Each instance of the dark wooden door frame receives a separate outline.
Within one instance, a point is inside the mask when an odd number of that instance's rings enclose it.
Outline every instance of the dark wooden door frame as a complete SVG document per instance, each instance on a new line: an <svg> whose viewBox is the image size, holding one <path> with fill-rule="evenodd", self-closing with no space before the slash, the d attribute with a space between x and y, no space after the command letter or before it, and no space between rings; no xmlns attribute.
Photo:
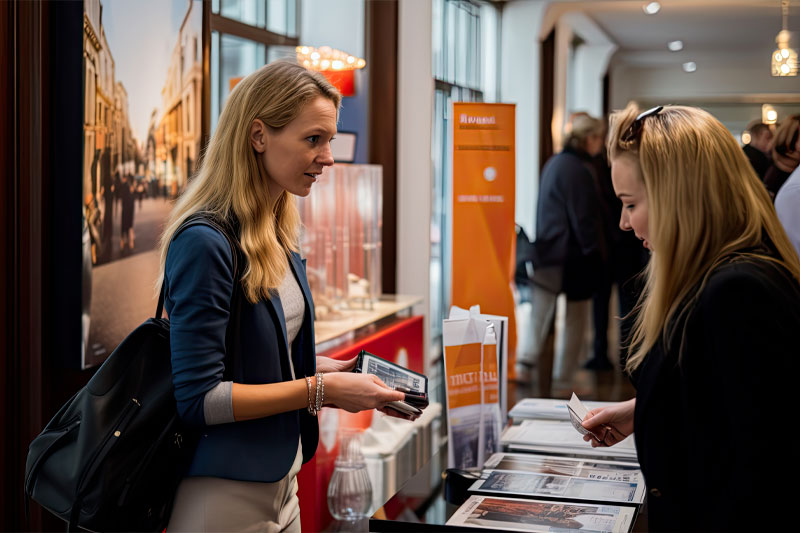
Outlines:
<svg viewBox="0 0 800 533"><path fill-rule="evenodd" d="M382 241L382 291L390 295L396 292L397 192L397 80L398 4L396 0L365 0L366 40L365 46L369 85L368 126L369 144L368 163L383 165Z"/></svg>
<svg viewBox="0 0 800 533"><path fill-rule="evenodd" d="M41 428L42 387L41 372L41 333L42 197L43 154L42 145L43 107L42 102L43 78L43 60L47 37L43 22L49 5L37 2L2 2L4 32L3 61L9 67L2 88L5 119L1 121L5 147L3 151L3 169L7 178L3 180L3 252L4 328L2 361L3 371L3 429L10 438L4 438L2 465L3 482L0 497L0 514L5 530L41 529L40 515L34 513L30 524L26 523L23 513L23 497L24 461L29 441Z"/></svg>
<svg viewBox="0 0 800 533"><path fill-rule="evenodd" d="M553 153L552 123L554 107L554 79L555 57L555 27L541 43L540 100L540 114L539 163L539 173L543 168L546 162Z"/></svg>

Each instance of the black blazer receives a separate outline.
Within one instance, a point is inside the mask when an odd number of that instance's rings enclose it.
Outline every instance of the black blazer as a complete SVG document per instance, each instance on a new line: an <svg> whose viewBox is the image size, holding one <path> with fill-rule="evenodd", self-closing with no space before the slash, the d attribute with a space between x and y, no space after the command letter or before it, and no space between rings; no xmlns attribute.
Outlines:
<svg viewBox="0 0 800 533"><path fill-rule="evenodd" d="M273 482L282 479L288 472L297 454L298 438L302 435L303 461L309 461L315 452L318 442L318 421L304 409L254 420L209 426L205 424L203 405L205 394L223 379L227 327L230 315L230 304L234 287L241 291L240 285L233 282L233 262L230 245L223 235L209 226L199 225L184 230L171 243L166 263L164 282L166 286L165 308L169 315L173 378L178 411L185 423L203 430L188 476L208 476L247 481ZM250 384L274 383L293 379L289 363L285 318L278 294L251 305L240 292L241 310L238 335L234 333L234 382ZM305 314L301 328L292 346L292 358L296 374L308 376L315 373L315 350L313 324L314 309L303 263L298 254L292 253L289 263L305 298ZM245 265L241 255L237 264Z"/></svg>
<svg viewBox="0 0 800 533"><path fill-rule="evenodd" d="M682 355L678 362L679 340L673 340L667 350L660 344L646 357L636 378L635 438L639 459L650 493L648 497L649 526L651 531L701 530L714 531L745 529L760 531L795 527L790 511L796 504L795 491L784 491L780 486L792 486L800 473L793 440L786 434L796 423L798 360L800 353L800 286L786 271L763 260L742 260L722 266L713 272L685 324Z"/></svg>
<svg viewBox="0 0 800 533"><path fill-rule="evenodd" d="M566 149L548 160L542 172L537 207L536 239L533 245L534 280L536 283L536 269L559 268L563 274L561 290L567 294L568 298L577 300L590 298L603 276L602 271L602 221L599 195L592 172L589 167L590 159L586 153Z"/></svg>

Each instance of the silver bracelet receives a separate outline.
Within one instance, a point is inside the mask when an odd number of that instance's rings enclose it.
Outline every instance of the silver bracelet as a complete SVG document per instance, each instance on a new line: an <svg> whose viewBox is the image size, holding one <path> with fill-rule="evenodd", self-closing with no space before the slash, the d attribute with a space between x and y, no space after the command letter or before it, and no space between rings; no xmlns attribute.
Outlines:
<svg viewBox="0 0 800 533"><path fill-rule="evenodd" d="M316 409L318 413L322 407L324 403L324 380L323 373L316 373L317 386L317 390L315 410Z"/></svg>
<svg viewBox="0 0 800 533"><path fill-rule="evenodd" d="M314 402L312 396L312 386L311 377L306 377L308 400L307 410L312 416L316 416L317 412L314 406Z"/></svg>
<svg viewBox="0 0 800 533"><path fill-rule="evenodd" d="M320 399L320 395L322 384L322 377L321 379L322 374L320 373L315 374L316 382L315 411L319 412L321 405Z"/></svg>

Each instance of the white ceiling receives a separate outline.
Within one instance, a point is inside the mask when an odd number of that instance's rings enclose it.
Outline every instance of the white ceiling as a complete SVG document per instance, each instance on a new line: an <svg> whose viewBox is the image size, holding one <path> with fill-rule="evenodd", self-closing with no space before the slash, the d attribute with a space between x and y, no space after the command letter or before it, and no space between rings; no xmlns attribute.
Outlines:
<svg viewBox="0 0 800 533"><path fill-rule="evenodd" d="M635 65L681 63L688 61L713 61L720 63L749 61L767 63L775 46L775 36L781 28L780 0L661 0L661 11L654 15L646 15L641 8L646 2L639 0L622 0L610 1L596 0L561 4L562 8L582 11L596 22L620 48L613 60ZM800 0L790 0L789 29L794 31L795 38L800 32ZM667 42L677 39L684 41L684 49L679 52L669 52Z"/></svg>

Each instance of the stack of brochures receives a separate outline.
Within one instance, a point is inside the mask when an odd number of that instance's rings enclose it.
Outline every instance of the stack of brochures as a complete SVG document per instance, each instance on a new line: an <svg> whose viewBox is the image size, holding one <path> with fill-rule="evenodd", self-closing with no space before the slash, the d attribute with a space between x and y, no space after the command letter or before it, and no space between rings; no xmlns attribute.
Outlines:
<svg viewBox="0 0 800 533"><path fill-rule="evenodd" d="M557 420L569 420L569 416L567 407L568 401L560 399L540 398L525 398L518 402L510 411L509 415L515 422L530 419ZM590 410L600 407L604 407L615 404L613 402L596 402L588 401L583 404Z"/></svg>
<svg viewBox="0 0 800 533"><path fill-rule="evenodd" d="M637 463L637 456L633 436L628 437L614 446L593 448L589 442L583 440L583 436L575 428L569 420L550 420L534 419L524 421L520 424L506 428L501 436L501 443L513 451L523 451L559 455L601 457Z"/></svg>
<svg viewBox="0 0 800 533"><path fill-rule="evenodd" d="M581 458L561 457L522 453L496 453L486 462L480 479L469 488L470 492L490 495L530 497L545 499L571 500L582 502L608 503L628 505L638 505L643 503L646 491L643 474L638 466L630 463Z"/></svg>
<svg viewBox="0 0 800 533"><path fill-rule="evenodd" d="M475 495L470 497L453 515L448 521L447 525L475 528L530 532L543 532L573 530L614 533L625 533L631 531L637 512L635 507L599 504L570 503L529 499L504 498L491 496Z"/></svg>

